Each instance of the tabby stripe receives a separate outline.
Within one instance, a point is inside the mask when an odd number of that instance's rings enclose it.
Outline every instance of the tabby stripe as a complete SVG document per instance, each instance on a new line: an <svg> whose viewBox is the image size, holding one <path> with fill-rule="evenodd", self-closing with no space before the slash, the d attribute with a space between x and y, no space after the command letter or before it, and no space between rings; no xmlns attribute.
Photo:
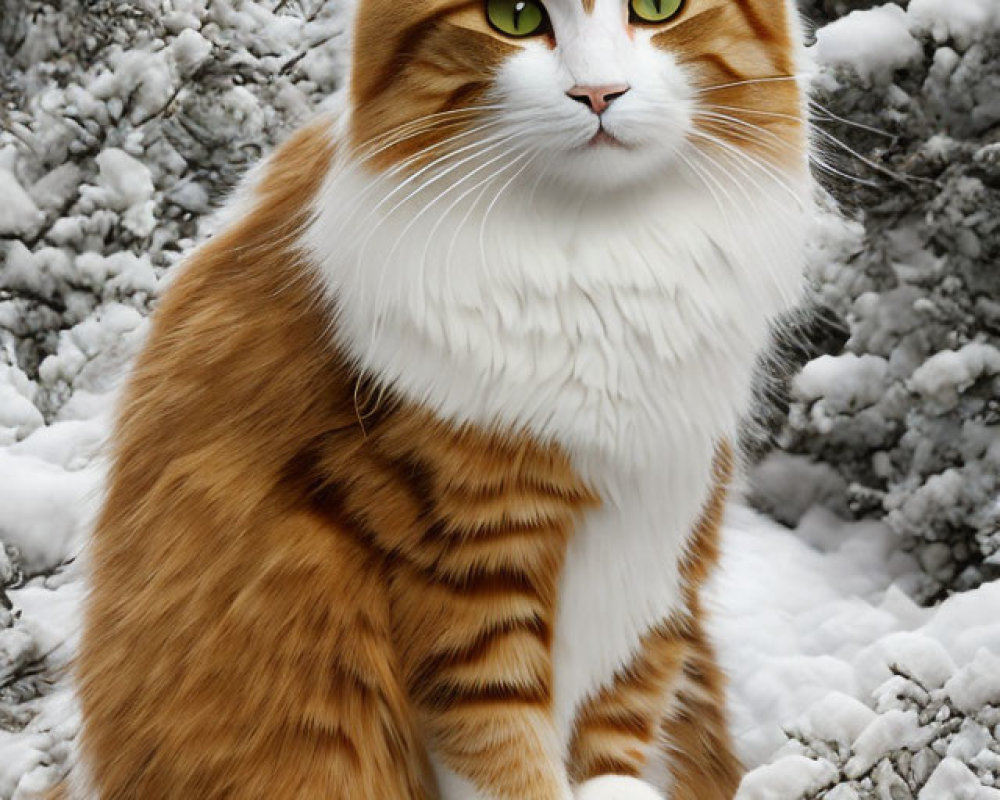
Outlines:
<svg viewBox="0 0 1000 800"><path fill-rule="evenodd" d="M420 692L418 696L421 704L425 709L440 712L454 710L459 707L491 705L520 706L546 705L550 699L549 689L544 686L520 686L499 682L489 682L485 684L468 686L442 681Z"/></svg>
<svg viewBox="0 0 1000 800"><path fill-rule="evenodd" d="M440 551L434 558L434 571L450 581L465 581L469 573L478 569L493 572L508 570L520 570L542 579L559 567L560 553L554 551L551 540L539 536L515 541L513 545L506 541L499 547L495 541L466 541L457 546L440 545ZM558 543L563 538L557 533L552 533Z"/></svg>
<svg viewBox="0 0 1000 800"><path fill-rule="evenodd" d="M625 715L610 712L588 717L580 723L581 734L591 735L595 734L604 735L625 734L634 739L645 741L651 740L654 726L647 713L635 712Z"/></svg>
<svg viewBox="0 0 1000 800"><path fill-rule="evenodd" d="M399 458L424 463L434 463L451 466L441 470L447 481L441 486L464 485L474 482L496 486L501 489L507 488L513 476L522 483L557 486L574 496L582 494L578 478L565 460L545 451L530 450L513 446L502 438L491 436L485 443L476 441L466 434L455 434L428 420L421 420L422 424L395 431L389 430L384 437L384 449L387 454L396 454ZM437 428L440 433L421 445L420 451L414 449L413 442L427 436L427 428ZM483 459L483 447L489 448L491 458Z"/></svg>
<svg viewBox="0 0 1000 800"><path fill-rule="evenodd" d="M435 521L428 527L428 535L435 539L442 534L453 534L460 537L504 534L512 526L526 530L536 529L542 533L577 513L581 502L592 504L594 500L576 485L559 485L548 482L529 483L520 481L511 487L508 473L504 473L496 482L482 487L468 485L459 476L467 476L471 470L457 472L433 465L427 458L419 458L412 454L394 458L384 453L378 460L381 467L394 473L402 483L411 487L413 496L423 508L422 519ZM537 519L518 518L510 512L509 508L522 509L526 506L533 507L533 513L545 512ZM475 511L477 522L459 521L458 516L464 516Z"/></svg>
<svg viewBox="0 0 1000 800"><path fill-rule="evenodd" d="M414 696L421 697L434 691L434 687L480 687L484 685L495 684L516 687L525 691L536 691L546 685L549 671L547 654L542 644L532 640L530 648L525 648L526 642L515 639L504 644L499 653L490 653L482 660L443 668L434 680L424 686L416 684L412 690Z"/></svg>
<svg viewBox="0 0 1000 800"><path fill-rule="evenodd" d="M674 623L667 623L643 637L640 653L631 664L619 671L611 685L605 688L585 705L579 714L570 744L570 752L576 778L581 780L603 774L613 767L615 772L623 764L632 764L630 771L623 774L638 774L644 765L648 747L654 739L661 720L663 706L669 696L671 683L680 672L687 647L678 636L678 626Z"/></svg>
<svg viewBox="0 0 1000 800"><path fill-rule="evenodd" d="M573 777L579 782L605 775L621 775L633 777L639 777L645 760L644 754L637 752L634 757L626 760L622 755L614 756L607 753L588 762L586 771L580 772L575 771Z"/></svg>
<svg viewBox="0 0 1000 800"><path fill-rule="evenodd" d="M499 549L501 545L530 544L534 542L541 546L551 545L551 541L564 535L566 525L549 523L499 525L491 527L475 526L466 528L453 522L449 525L439 519L424 530L421 537L421 543L428 547L473 548L468 552L475 552L480 549L490 553Z"/></svg>
<svg viewBox="0 0 1000 800"><path fill-rule="evenodd" d="M508 619L492 624L473 636L472 641L461 646L450 646L443 649L434 650L420 662L413 672L413 678L418 684L430 680L431 676L440 666L448 664L460 664L480 658L499 640L512 634L534 634L543 645L547 646L551 636L549 626L536 614L528 617Z"/></svg>
<svg viewBox="0 0 1000 800"><path fill-rule="evenodd" d="M520 503L498 500L491 503L482 503L477 507L462 509L457 503L440 501L440 523L444 533L452 535L459 539L480 537L499 534L512 527L546 529L562 527L574 509L566 504L557 504L542 500L532 503L523 497Z"/></svg>
<svg viewBox="0 0 1000 800"><path fill-rule="evenodd" d="M448 111L463 108L469 108L478 104L474 101L482 99L489 90L488 82L480 80L466 82L451 92L445 100L442 106L442 111Z"/></svg>
<svg viewBox="0 0 1000 800"><path fill-rule="evenodd" d="M728 79L735 81L744 79L744 74L732 66L725 57L718 53L704 53L693 59L691 63L707 62L724 75Z"/></svg>
<svg viewBox="0 0 1000 800"><path fill-rule="evenodd" d="M409 26L405 34L401 37L385 62L386 66L375 85L384 90L391 88L395 83L394 79L398 73L403 71L410 65L417 55L421 44L437 27L445 18L466 9L478 7L480 0L461 0L437 9L432 13ZM358 98L359 102L370 102L372 98Z"/></svg>
<svg viewBox="0 0 1000 800"><path fill-rule="evenodd" d="M687 47L698 50L703 49L698 47L699 40L711 37L717 32L719 26L722 22L719 18L727 13L723 7L716 6L704 10L682 20L678 23L653 36L651 40L654 45L666 49L679 49Z"/></svg>
<svg viewBox="0 0 1000 800"><path fill-rule="evenodd" d="M420 504L422 510L421 517L427 520L434 519L436 477L434 465L423 460L409 456L393 457L380 449L373 452L372 458L380 468L393 474L401 484L410 488L412 495Z"/></svg>
<svg viewBox="0 0 1000 800"><path fill-rule="evenodd" d="M574 487L566 487L550 483L532 482L519 479L513 482L506 477L494 484L484 484L474 485L457 481L437 488L448 498L456 500L460 506L466 503L488 500L498 501L504 499L511 501L513 496L542 500L567 508L576 508L579 503L588 500L589 496Z"/></svg>
<svg viewBox="0 0 1000 800"><path fill-rule="evenodd" d="M767 24L753 7L753 0L737 0L736 5L743 15L747 23L759 39L766 42L774 42L777 38L774 33L774 29ZM779 13L784 13L783 8Z"/></svg>

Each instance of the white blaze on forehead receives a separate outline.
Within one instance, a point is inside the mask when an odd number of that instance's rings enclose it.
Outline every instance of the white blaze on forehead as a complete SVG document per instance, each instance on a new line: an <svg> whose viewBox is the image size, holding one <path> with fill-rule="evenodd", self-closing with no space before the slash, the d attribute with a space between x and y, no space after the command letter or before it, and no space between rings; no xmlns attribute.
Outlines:
<svg viewBox="0 0 1000 800"><path fill-rule="evenodd" d="M627 11L623 0L598 0L591 13L586 13L581 0L547 0L546 7L552 23L559 55L571 85L596 86L626 83L634 57L635 48L627 29Z"/></svg>

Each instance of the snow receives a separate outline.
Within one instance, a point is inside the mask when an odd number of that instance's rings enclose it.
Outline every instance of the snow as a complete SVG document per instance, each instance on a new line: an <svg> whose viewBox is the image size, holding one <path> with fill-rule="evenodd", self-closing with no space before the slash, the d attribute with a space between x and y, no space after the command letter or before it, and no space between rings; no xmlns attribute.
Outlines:
<svg viewBox="0 0 1000 800"><path fill-rule="evenodd" d="M828 786L836 780L837 770L831 765L816 761L803 756L793 755L757 770L744 779L738 797L742 800L773 800L802 797Z"/></svg>
<svg viewBox="0 0 1000 800"><path fill-rule="evenodd" d="M9 444L24 438L29 434L44 425L44 418L33 402L35 388L32 381L16 366L8 366L0 364L0 444Z"/></svg>
<svg viewBox="0 0 1000 800"><path fill-rule="evenodd" d="M198 70L210 56L212 49L212 44L199 33L191 27L180 27L177 37L172 43L171 48L175 61L182 76L189 76Z"/></svg>
<svg viewBox="0 0 1000 800"><path fill-rule="evenodd" d="M37 233L44 221L44 216L19 181L13 170L13 158L4 158L5 153L0 152L0 197L4 198L0 206L0 236L21 236L29 239ZM6 153L12 153L12 148L7 148Z"/></svg>
<svg viewBox="0 0 1000 800"><path fill-rule="evenodd" d="M913 566L895 552L891 531L864 523L837 524L832 520L804 519L797 532L782 528L744 508L731 511L721 572L716 579L714 631L731 678L733 726L742 759L749 765L771 762L748 775L739 799L808 797L841 781L863 784L880 764L896 766L899 754L943 751L956 758L981 786L977 775L993 774L997 764L982 753L1000 755L1000 742L992 731L1000 721L1000 591L1000 583L986 584L972 592L954 596L935 608L919 608L901 591ZM940 709L947 709L945 719L965 721L947 733L935 722Z"/></svg>
<svg viewBox="0 0 1000 800"><path fill-rule="evenodd" d="M975 659L951 678L944 686L945 691L957 707L968 713L974 713L979 709L987 705L1000 706L1000 657L985 648L976 653Z"/></svg>
<svg viewBox="0 0 1000 800"><path fill-rule="evenodd" d="M944 413L958 405L962 393L984 375L992 376L1000 373L1000 350L988 344L974 342L966 345L958 351L947 350L934 355L914 371L910 379L910 387L930 401Z"/></svg>
<svg viewBox="0 0 1000 800"><path fill-rule="evenodd" d="M867 354L859 356L853 353L846 353L839 356L825 355L808 363L793 381L793 393L799 399L808 402L823 399L823 413L839 413L871 405L883 396L888 387L889 364L883 357Z"/></svg>
<svg viewBox="0 0 1000 800"><path fill-rule="evenodd" d="M929 32L938 43L954 41L964 49L1000 26L1000 5L994 0L912 0L906 8L890 3L865 10L856 10L817 31L815 55L820 63L830 66L850 67L866 80L883 82L889 79L891 73L923 59L923 48L919 40L919 33Z"/></svg>
<svg viewBox="0 0 1000 800"><path fill-rule="evenodd" d="M54 570L81 548L99 488L100 473L92 469L69 470L37 458L0 451L0 506L3 510L3 520L0 526L4 543L16 548L22 568L32 574Z"/></svg>
<svg viewBox="0 0 1000 800"><path fill-rule="evenodd" d="M807 354L786 383L789 414L775 427L776 448L753 470L747 495L758 511L736 502L727 519L723 559L707 598L721 661L730 675L732 732L749 773L740 800L1000 800L1000 585L989 565L1000 567L1000 302L996 265L1000 177L1000 3L995 0L920 0L843 12L869 3L803 2L819 16L827 6L847 6L819 30L813 53L820 102L857 123L889 131L887 137L845 125L836 134L884 168L873 188L847 181L816 221L812 271L818 304L834 329L805 335ZM149 313L180 258L220 224L213 212L249 166L341 84L346 57L341 3L258 0L151 0L122 4L107 0L23 1L25 19L0 20L0 95L6 115L0 130L0 799L24 800L62 775L80 721L71 689L61 677L74 652L84 592L82 549L103 491L109 426L122 376L147 335Z"/></svg>
<svg viewBox="0 0 1000 800"><path fill-rule="evenodd" d="M124 213L123 222L126 228L139 237L148 236L156 225L153 197L155 188L150 171L145 165L119 148L107 148L95 157L95 161L100 171L97 187L83 186L81 191L84 201L89 201L96 206L104 205Z"/></svg>
<svg viewBox="0 0 1000 800"><path fill-rule="evenodd" d="M952 798L956 800L1000 800L1000 790L981 786L974 773L958 760L953 758L945 758L939 765L918 795L918 800L939 800L943 798Z"/></svg>
<svg viewBox="0 0 1000 800"><path fill-rule="evenodd" d="M941 42L953 39L966 46L975 38L992 28L1000 27L1000 5L994 0L912 0L908 9L909 16L917 26L931 32L936 40Z"/></svg>
<svg viewBox="0 0 1000 800"><path fill-rule="evenodd" d="M839 513L882 518L918 558L925 578L914 594L923 603L1000 577L1000 426L996 411L1000 341L1000 275L997 271L1000 161L996 159L1000 106L1000 4L992 0L921 0L877 5L804 1L822 21L834 19L818 30L814 82L816 137L831 173L826 182L851 227L844 230L836 213L821 218L811 270L822 321L804 329L805 353L791 353L788 391L777 393L789 402L788 416L775 420L771 435L783 451L809 467L801 482L813 487L812 498ZM767 472L768 460L752 500L788 523L796 519L779 508L782 493Z"/></svg>
<svg viewBox="0 0 1000 800"><path fill-rule="evenodd" d="M886 74L906 66L922 57L922 49L918 41L910 33L910 23L906 11L895 5L890 4L865 11L855 11L823 28L817 33L816 56L822 63L830 65L851 65L862 77L885 79Z"/></svg>

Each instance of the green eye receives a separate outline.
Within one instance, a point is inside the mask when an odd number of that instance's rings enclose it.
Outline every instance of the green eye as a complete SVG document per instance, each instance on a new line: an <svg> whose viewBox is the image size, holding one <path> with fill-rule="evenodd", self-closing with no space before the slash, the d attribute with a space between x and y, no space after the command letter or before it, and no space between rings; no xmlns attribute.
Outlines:
<svg viewBox="0 0 1000 800"><path fill-rule="evenodd" d="M486 11L488 20L495 29L504 34L513 37L526 37L544 32L547 28L547 17L540 3L535 0L486 0Z"/></svg>
<svg viewBox="0 0 1000 800"><path fill-rule="evenodd" d="M630 0L630 21L641 23L659 23L666 22L677 14L683 5L683 0Z"/></svg>

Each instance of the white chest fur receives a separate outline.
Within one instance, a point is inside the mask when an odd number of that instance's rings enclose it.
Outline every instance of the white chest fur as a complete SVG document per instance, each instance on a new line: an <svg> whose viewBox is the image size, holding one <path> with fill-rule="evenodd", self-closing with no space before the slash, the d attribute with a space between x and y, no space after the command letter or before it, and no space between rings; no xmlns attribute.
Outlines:
<svg viewBox="0 0 1000 800"><path fill-rule="evenodd" d="M683 613L678 564L687 543L692 520L696 518L706 494L711 463L711 442L691 437L690 448L635 479L614 504L607 504L584 519L568 549L560 590L560 603L554 639L554 692L557 732L564 747L569 743L576 708L591 693L610 682L615 674L629 663L643 634L675 612Z"/></svg>
<svg viewBox="0 0 1000 800"><path fill-rule="evenodd" d="M317 204L315 221L306 234L322 285L337 308L338 336L360 365L407 397L455 421L525 430L566 447L584 477L602 494L605 505L585 518L570 545L563 574L554 648L556 721L564 745L576 706L626 665L644 633L679 607L678 559L709 490L711 458L718 440L733 433L739 413L746 407L753 364L772 317L798 299L800 280L802 214L787 186L745 188L743 208L720 208L712 192L680 172L667 189L595 202L514 179L471 193L377 183L355 166L335 165ZM810 186L803 177L797 185L804 207Z"/></svg>

